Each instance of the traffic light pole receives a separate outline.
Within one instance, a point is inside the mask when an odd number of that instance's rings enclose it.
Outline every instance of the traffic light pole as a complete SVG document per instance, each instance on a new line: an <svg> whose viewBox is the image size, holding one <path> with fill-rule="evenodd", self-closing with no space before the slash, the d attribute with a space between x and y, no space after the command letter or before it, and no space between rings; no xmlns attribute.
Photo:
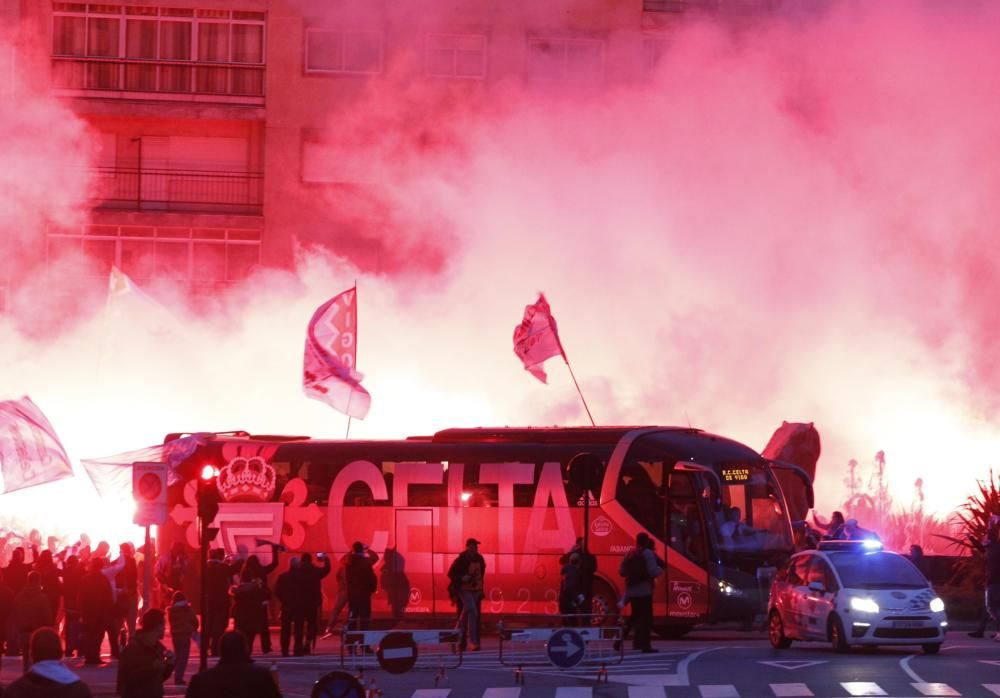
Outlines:
<svg viewBox="0 0 1000 698"><path fill-rule="evenodd" d="M200 568L200 614L201 620L200 627L202 638L200 645L200 656L199 671L207 671L208 657L208 647L209 637L206 633L205 620L207 616L208 595L207 576L208 561L207 548L207 528L210 522L206 522L203 518L199 516Z"/></svg>
<svg viewBox="0 0 1000 698"><path fill-rule="evenodd" d="M143 614L150 609L150 593L152 581L152 576L151 572L153 563L153 557L150 532L150 525L145 525L145 531L143 563L143 591L142 598Z"/></svg>

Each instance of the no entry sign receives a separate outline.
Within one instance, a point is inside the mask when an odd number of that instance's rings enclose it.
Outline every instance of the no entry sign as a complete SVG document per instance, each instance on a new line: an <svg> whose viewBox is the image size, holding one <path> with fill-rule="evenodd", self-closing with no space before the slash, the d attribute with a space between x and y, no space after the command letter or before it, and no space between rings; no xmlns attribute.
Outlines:
<svg viewBox="0 0 1000 698"><path fill-rule="evenodd" d="M411 634L400 632L391 632L384 637L377 647L376 655L379 665L388 672L394 674L399 674L407 672L415 665L418 654L418 650Z"/></svg>

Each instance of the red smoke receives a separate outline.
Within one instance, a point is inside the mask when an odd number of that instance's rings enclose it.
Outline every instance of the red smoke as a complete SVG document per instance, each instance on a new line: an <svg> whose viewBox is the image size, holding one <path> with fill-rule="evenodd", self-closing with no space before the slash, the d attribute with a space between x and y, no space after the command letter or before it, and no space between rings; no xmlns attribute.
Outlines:
<svg viewBox="0 0 1000 698"><path fill-rule="evenodd" d="M915 1L839 5L824 14L735 23L691 20L683 26L650 80L569 92L530 85L511 74L482 89L412 79L416 54L394 55L348 112L330 115L330 152L363 183L364 197L329 191L330 210L378 249L383 275L363 251L346 260L329 258L309 239L296 274L262 273L221 303L218 315L191 317L174 307L177 322L135 324L147 312L125 309L112 319L96 310L39 348L4 327L5 385L33 395L78 458L147 445L169 431L233 428L340 437L345 420L301 395L298 382L305 322L316 305L359 279L359 365L374 401L368 421L352 425L352 436L398 436L458 425L584 423L586 419L565 369L551 364L548 388L526 375L511 352L511 333L525 306L544 290L560 326L564 345L598 423L693 424L761 447L783 419L815 422L825 440L816 489L823 510L841 503L846 462L884 449L897 503L908 506L913 479L923 477L930 510L953 509L991 464L1000 434L988 421L1000 393L995 265L1000 175L999 13L968 2L959 8ZM12 227L38 242L44 217L86 211L78 179L63 187L70 147L33 147L28 128L44 123L44 114L26 122L8 108L0 117L0 132L32 156L18 156L18 170L40 185L17 199ZM46 101L58 136L77 144L81 131Z"/></svg>

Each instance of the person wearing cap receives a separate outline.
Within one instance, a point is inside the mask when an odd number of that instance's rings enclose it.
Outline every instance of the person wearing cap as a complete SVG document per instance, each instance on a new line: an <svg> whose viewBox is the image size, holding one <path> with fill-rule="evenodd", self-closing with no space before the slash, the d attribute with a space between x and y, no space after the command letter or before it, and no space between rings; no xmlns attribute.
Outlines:
<svg viewBox="0 0 1000 698"><path fill-rule="evenodd" d="M5 698L92 698L93 694L87 685L72 671L62 663L62 649L59 634L52 627L43 627L34 631L30 639L31 667L2 693Z"/></svg>
<svg viewBox="0 0 1000 698"><path fill-rule="evenodd" d="M466 549L455 559L448 571L450 593L456 599L459 612L458 626L463 632L463 645L472 651L480 650L480 604L484 594L484 580L486 568L485 560L478 552L479 541L473 537L466 540Z"/></svg>

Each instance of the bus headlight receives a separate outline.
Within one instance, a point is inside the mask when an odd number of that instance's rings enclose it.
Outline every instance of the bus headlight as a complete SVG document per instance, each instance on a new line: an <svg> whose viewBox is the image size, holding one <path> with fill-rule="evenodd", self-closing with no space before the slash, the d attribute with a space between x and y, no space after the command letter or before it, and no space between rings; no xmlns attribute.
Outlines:
<svg viewBox="0 0 1000 698"><path fill-rule="evenodd" d="M857 597L852 597L850 603L851 609L857 611L865 613L878 613L880 609L877 603L873 599Z"/></svg>
<svg viewBox="0 0 1000 698"><path fill-rule="evenodd" d="M936 597L930 601L929 605L930 611L935 612L941 612L945 610L945 605L942 599L938 597Z"/></svg>
<svg viewBox="0 0 1000 698"><path fill-rule="evenodd" d="M726 596L742 596L743 594L742 590L736 587L730 583L724 580L719 580L718 585L719 591Z"/></svg>

